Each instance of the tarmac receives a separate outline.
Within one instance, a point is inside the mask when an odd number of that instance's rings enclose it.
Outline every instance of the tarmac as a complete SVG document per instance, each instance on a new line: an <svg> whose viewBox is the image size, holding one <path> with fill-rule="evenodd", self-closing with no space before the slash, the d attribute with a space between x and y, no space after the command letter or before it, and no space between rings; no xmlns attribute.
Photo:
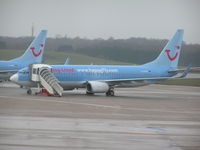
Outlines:
<svg viewBox="0 0 200 150"><path fill-rule="evenodd" d="M116 96L112 97L107 97L103 94L97 94L93 96L87 96L84 89L64 92L63 97L54 97L43 95L26 95L26 89L18 88L18 86L8 82L0 83L0 150L64 150L68 149L73 150L131 150L200 150L200 87L159 85L158 84L135 88L125 88L115 89Z"/></svg>

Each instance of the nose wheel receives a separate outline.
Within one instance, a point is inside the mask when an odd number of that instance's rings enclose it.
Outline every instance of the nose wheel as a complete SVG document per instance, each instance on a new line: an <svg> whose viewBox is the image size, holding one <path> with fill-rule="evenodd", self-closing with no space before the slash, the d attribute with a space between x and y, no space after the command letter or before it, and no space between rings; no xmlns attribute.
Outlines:
<svg viewBox="0 0 200 150"><path fill-rule="evenodd" d="M106 96L114 96L114 88L110 88L108 91L107 93L106 91Z"/></svg>
<svg viewBox="0 0 200 150"><path fill-rule="evenodd" d="M31 95L32 93L31 89L28 89L27 92L28 95Z"/></svg>

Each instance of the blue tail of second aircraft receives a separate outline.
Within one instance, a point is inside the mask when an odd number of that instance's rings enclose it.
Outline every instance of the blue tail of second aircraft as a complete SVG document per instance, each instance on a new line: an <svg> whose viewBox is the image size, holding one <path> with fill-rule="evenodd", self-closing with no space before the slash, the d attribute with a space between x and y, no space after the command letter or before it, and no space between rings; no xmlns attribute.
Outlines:
<svg viewBox="0 0 200 150"><path fill-rule="evenodd" d="M160 67L168 69L177 69L179 57L180 55L182 42L183 38L184 30L180 29L174 34L174 35L170 41L169 41L160 54L155 60L149 63L145 64L146 66L153 67Z"/></svg>
<svg viewBox="0 0 200 150"><path fill-rule="evenodd" d="M46 38L47 34L47 30L42 30L39 35L35 38L31 44L22 56L12 60L10 60L14 62L29 63L29 64L36 63L42 63L43 59L43 55L45 43Z"/></svg>

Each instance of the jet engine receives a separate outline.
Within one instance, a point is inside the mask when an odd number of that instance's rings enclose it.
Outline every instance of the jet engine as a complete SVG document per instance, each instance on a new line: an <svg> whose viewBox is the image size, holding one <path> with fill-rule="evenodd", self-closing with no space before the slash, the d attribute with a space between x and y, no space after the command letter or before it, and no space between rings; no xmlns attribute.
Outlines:
<svg viewBox="0 0 200 150"><path fill-rule="evenodd" d="M108 84L104 82L94 81L89 81L87 84L87 88L86 86L87 90L87 93L104 93L108 92L109 88L109 85Z"/></svg>

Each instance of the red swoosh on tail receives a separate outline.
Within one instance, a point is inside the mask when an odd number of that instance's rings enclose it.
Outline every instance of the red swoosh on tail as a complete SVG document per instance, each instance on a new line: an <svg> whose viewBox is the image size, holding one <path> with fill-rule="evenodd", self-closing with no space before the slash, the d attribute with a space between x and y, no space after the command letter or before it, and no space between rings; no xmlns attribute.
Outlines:
<svg viewBox="0 0 200 150"><path fill-rule="evenodd" d="M35 51L35 47L34 47L29 48L33 51L32 52L35 57L40 56L40 55L42 52L42 50L41 50L37 53L35 53L34 49Z"/></svg>
<svg viewBox="0 0 200 150"><path fill-rule="evenodd" d="M176 53L174 57L171 57L169 53L171 52L169 51L171 50L167 49L165 51L167 54L169 60L172 61L176 59L178 55L178 52Z"/></svg>
<svg viewBox="0 0 200 150"><path fill-rule="evenodd" d="M176 47L179 51L181 47L180 46L176 46Z"/></svg>

